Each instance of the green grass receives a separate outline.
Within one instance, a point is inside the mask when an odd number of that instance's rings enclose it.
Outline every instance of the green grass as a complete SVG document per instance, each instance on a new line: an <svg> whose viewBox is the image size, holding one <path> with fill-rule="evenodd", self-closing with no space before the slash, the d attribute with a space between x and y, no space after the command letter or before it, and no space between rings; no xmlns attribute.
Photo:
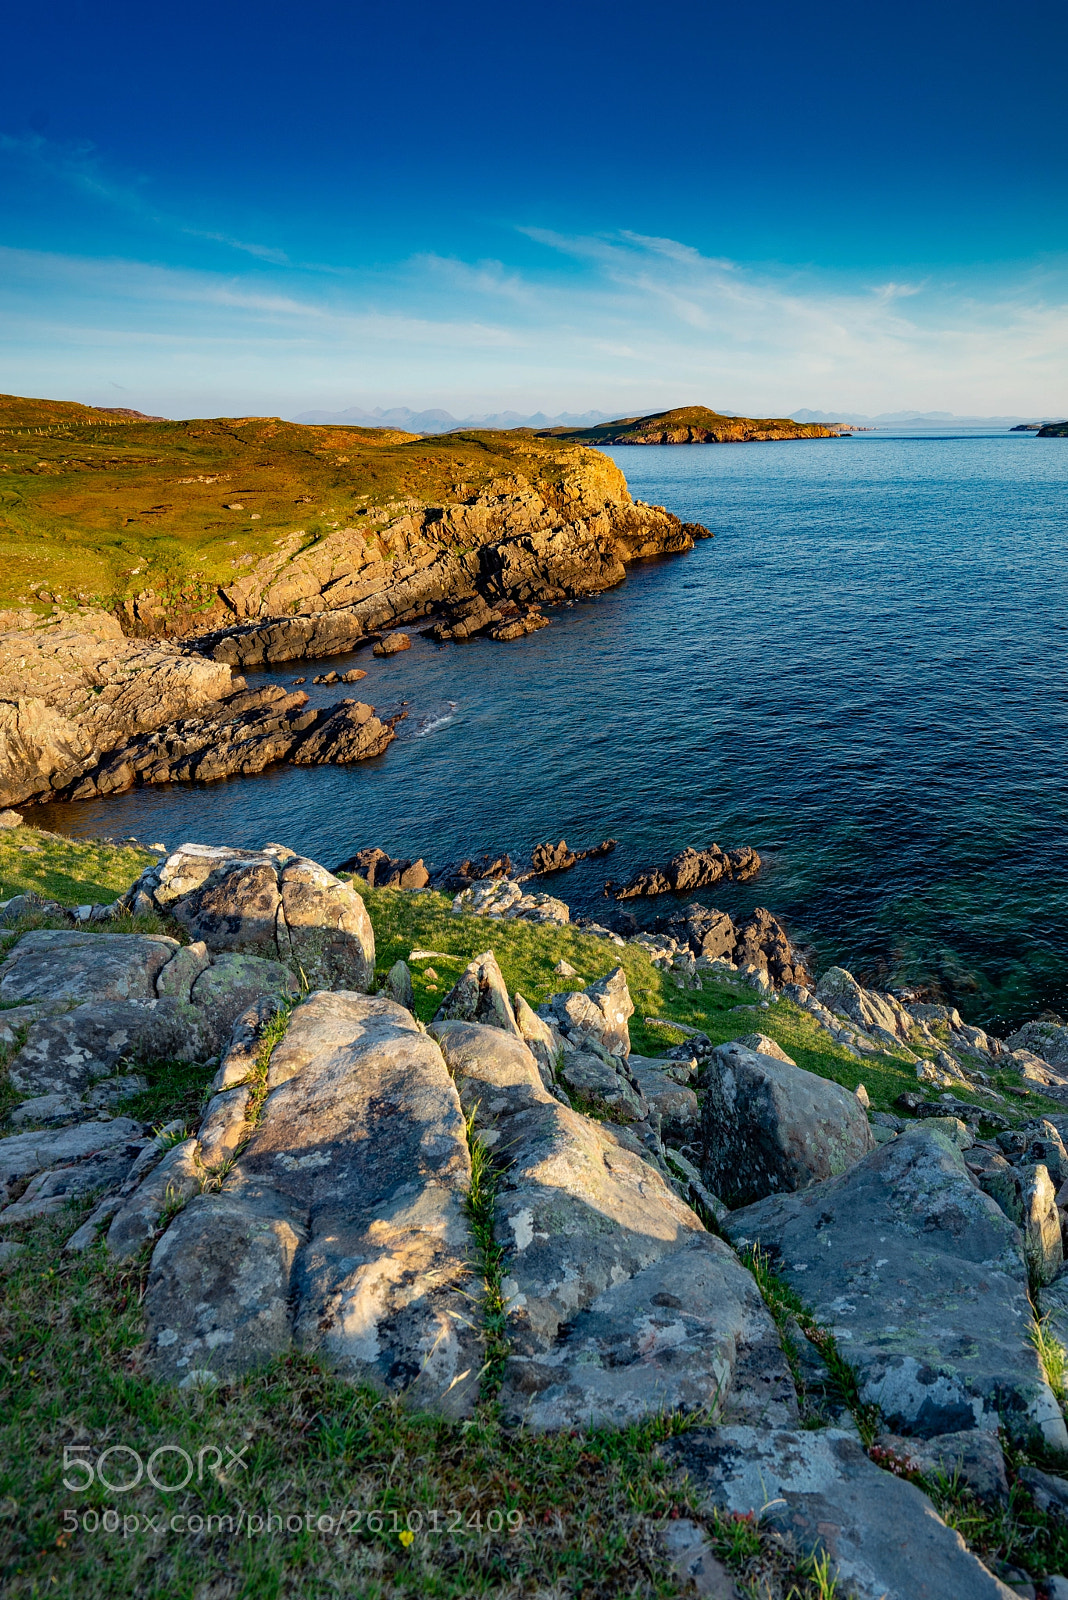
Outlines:
<svg viewBox="0 0 1068 1600"><path fill-rule="evenodd" d="M891 1052L858 1058L831 1039L808 1012L783 999L762 1010L755 992L742 981L706 980L702 991L679 989L670 975L657 969L641 946L619 946L574 928L453 915L449 897L435 893L411 894L401 890L370 889L357 878L352 885L364 898L376 932L376 971L380 980L398 958L411 967L417 1016L428 1023L454 981L473 957L492 947L511 994L519 990L534 1008L555 992L581 988L622 965L636 1010L630 1021L632 1048L639 1054L656 1057L685 1036L671 1027L647 1026L648 1017L700 1029L715 1045L757 1030L776 1040L801 1067L854 1091L863 1082L874 1110L890 1110L901 1092L918 1088L914 1064ZM1052 1107L1052 1102L1030 1100L999 1107L1006 1115L1024 1117ZM563 958L577 969L576 978L559 979L552 969ZM446 953L419 961L408 960L413 948ZM984 1097L962 1088L960 1098L982 1104ZM424 977L428 966L439 975L435 981Z"/></svg>
<svg viewBox="0 0 1068 1600"><path fill-rule="evenodd" d="M28 603L40 610L88 602L114 607L143 590L156 594L176 628L195 629L227 615L217 593L292 536L303 549L346 524L376 532L374 509L457 502L505 480L536 482L560 500L580 469L588 481L623 483L612 462L560 441L513 433L461 433L427 439L394 430L303 426L276 418L120 421L87 407L0 395L0 604Z"/></svg>
<svg viewBox="0 0 1068 1600"><path fill-rule="evenodd" d="M126 890L146 866L159 857L139 846L113 845L94 840L82 841L69 839L27 826L0 830L0 901L31 891L65 905L109 903Z"/></svg>
<svg viewBox="0 0 1068 1600"><path fill-rule="evenodd" d="M479 1311L485 1348L485 1358L480 1376L482 1401L492 1402L498 1393L509 1351L506 1310L502 1287L504 1251L495 1235L495 1204L498 1186L498 1175L489 1150L475 1131L476 1106L472 1108L467 1120L467 1135L471 1158L471 1181L465 1204L477 1255L477 1271L482 1283Z"/></svg>
<svg viewBox="0 0 1068 1600"><path fill-rule="evenodd" d="M656 1529L675 1515L701 1518L692 1488L656 1455L656 1445L686 1426L677 1418L658 1418L641 1427L548 1437L503 1431L489 1405L467 1424L447 1423L352 1386L307 1358L294 1354L255 1376L213 1390L184 1392L145 1381L138 1367L145 1257L119 1266L99 1246L74 1261L60 1254L60 1243L88 1212L84 1205L26 1228L26 1250L7 1271L0 1322L3 1401L0 1414L0 1580L7 1595L129 1600L259 1600L263 1597L467 1600L473 1596L665 1597L678 1595ZM124 1446L146 1459L163 1444L206 1455L203 1479L169 1495L143 1481L128 1493L64 1489L63 1449L79 1445L94 1463L107 1447ZM767 1550L775 1600L818 1600L826 1591L762 1529L748 1536L741 1566L755 1567L750 1547ZM200 1533L170 1532L172 1516L205 1518ZM134 1459L118 1451L104 1466L115 1483ZM349 1511L345 1534L319 1532L317 1518L337 1518ZM265 1527L270 1514L301 1518L300 1531ZM113 1535L91 1524L109 1508L120 1516ZM238 1516L246 1515L240 1536L206 1519ZM157 1477L182 1463L173 1452L158 1464ZM247 1465L225 1471L231 1450ZM441 1532L429 1533L435 1510Z"/></svg>
<svg viewBox="0 0 1068 1600"><path fill-rule="evenodd" d="M492 1229L496 1174L490 1154L470 1132L473 1178L466 1205L474 1239L473 1272L485 1346L480 1410L467 1424L443 1422L351 1385L300 1353L217 1390L185 1392L154 1384L140 1371L141 1301L150 1251L120 1266L98 1245L81 1258L64 1257L61 1244L88 1213L90 1200L19 1229L25 1249L5 1270L0 1322L0 1584L13 1596L221 1600L352 1595L371 1600L467 1596L665 1597L679 1594L657 1531L676 1515L698 1520L745 1594L764 1600L844 1600L826 1561L802 1559L759 1521L701 1511L694 1489L656 1454L657 1442L703 1418L660 1417L639 1428L544 1437L501 1429L494 1400L509 1346L501 1288L502 1254ZM619 947L578 930L453 915L445 896L368 889L357 880L375 926L379 977L400 957L411 965L418 1017L427 1022L470 958L492 947L508 984L535 1005L560 988L581 987L622 964L636 1008L631 1031L635 1051L652 1056L683 1036L672 1023L699 1028L716 1043L758 1029L776 1039L801 1065L852 1089L863 1080L876 1107L916 1084L914 1066L891 1053L859 1061L822 1034L809 1015L785 1001L760 1009L747 986L719 980L700 991L679 989L637 946ZM1068 1538L1040 1515L1018 1482L1009 1512L990 1514L955 1483L924 1484L943 1513L988 1561L1011 1560L1033 1571L1064 1570ZM85 1445L93 1459L110 1446L127 1446L146 1459L158 1447L242 1452L248 1471L212 1472L172 1495L143 1482L128 1493L63 1488L63 1450ZM879 1425L833 1339L758 1253L746 1258L787 1348L793 1316L820 1352L867 1442ZM123 1108L147 1123L196 1122L214 1068L173 1062L142 1067L149 1089ZM82 860L64 857L68 903L91 899L82 871L120 891L142 864L94 845ZM245 1512L240 1536L218 1521L191 1534L169 1531L169 1517L236 1518ZM288 1018L283 1010L264 1034L257 1074L261 1079ZM361 1516L343 1537L315 1526L347 1509ZM119 1514L114 1535L84 1524L109 1508ZM68 844L40 834L43 870ZM1052 1380L1065 1378L1052 1347L1039 1349ZM819 1401L801 1394L808 1426L820 1425ZM302 1517L300 1530L267 1526L278 1514ZM566 983L552 969L562 958L578 970ZM411 963L413 948L442 952ZM442 1532L428 1533L435 1510Z"/></svg>

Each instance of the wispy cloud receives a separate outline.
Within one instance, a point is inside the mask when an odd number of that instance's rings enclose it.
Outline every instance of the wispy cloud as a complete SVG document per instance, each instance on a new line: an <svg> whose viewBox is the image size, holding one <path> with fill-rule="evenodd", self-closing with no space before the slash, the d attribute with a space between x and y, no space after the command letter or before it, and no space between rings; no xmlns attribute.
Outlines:
<svg viewBox="0 0 1068 1600"><path fill-rule="evenodd" d="M164 233L179 234L219 244L274 265L287 265L289 259L284 251L267 245L241 240L225 232L204 229L188 225L151 200L149 180L142 174L117 175L109 171L93 145L87 141L64 143L48 139L38 134L15 136L0 133L0 155L37 176L51 181L92 201L122 212Z"/></svg>
<svg viewBox="0 0 1068 1600"><path fill-rule="evenodd" d="M328 280L261 251L254 270L219 274L136 262L0 250L0 310L6 311L6 387L90 398L115 381L140 397L145 410L300 410L318 404L419 402L462 410L476 407L619 410L699 401L753 414L782 414L800 406L867 413L911 407L963 412L1068 413L1068 271L1058 262L968 282L877 275L844 283L825 274L755 266L703 254L684 242L627 232L586 238L531 228L521 231L546 254L518 266L505 260L471 261L424 253L377 272L351 267Z"/></svg>

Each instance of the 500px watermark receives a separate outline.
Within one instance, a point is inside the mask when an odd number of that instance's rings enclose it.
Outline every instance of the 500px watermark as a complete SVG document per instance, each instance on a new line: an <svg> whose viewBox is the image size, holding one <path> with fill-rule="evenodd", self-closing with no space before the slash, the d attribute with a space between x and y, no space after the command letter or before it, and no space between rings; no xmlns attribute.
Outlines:
<svg viewBox="0 0 1068 1600"><path fill-rule="evenodd" d="M192 1481L203 1482L205 1475L219 1472L248 1471L243 1458L247 1443L236 1450L230 1446L205 1445L193 1456L182 1447L172 1444L159 1445L146 1459L129 1445L116 1444L94 1456L90 1445L70 1445L63 1447L63 1484L71 1493L85 1492L96 1484L115 1494L126 1493L136 1488L145 1480L161 1493L174 1493L187 1487Z"/></svg>
<svg viewBox="0 0 1068 1600"><path fill-rule="evenodd" d="M78 1532L120 1534L124 1539L140 1532L198 1535L202 1533L229 1534L249 1541L263 1535L312 1533L333 1537L377 1535L395 1536L405 1548L419 1535L477 1533L516 1534L526 1521L521 1510L492 1507L488 1512L433 1508L361 1510L352 1507L326 1514L315 1511L266 1511L260 1514L241 1508L236 1515L224 1513L148 1513L121 1512L116 1508L75 1510L67 1507L61 1515L65 1536Z"/></svg>

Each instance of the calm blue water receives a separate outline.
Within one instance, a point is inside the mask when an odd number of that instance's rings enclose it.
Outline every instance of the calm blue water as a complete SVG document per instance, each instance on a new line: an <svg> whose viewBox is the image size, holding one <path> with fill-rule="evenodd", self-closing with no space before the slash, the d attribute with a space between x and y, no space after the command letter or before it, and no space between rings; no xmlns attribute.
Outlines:
<svg viewBox="0 0 1068 1600"><path fill-rule="evenodd" d="M402 735L381 760L351 768L281 769L258 779L140 791L112 801L40 808L41 825L80 834L135 834L145 841L286 842L331 866L365 844L439 863L482 850L523 852L550 836L584 846L610 834L622 841L615 856L555 881L574 909L596 911L606 869L617 879L690 843L776 845L758 882L708 896L733 911L768 904L824 963L835 959L879 982L935 981L974 1018L992 1022L1068 1007L1068 442L977 432L760 445L614 449L635 495L707 524L717 535L688 555L634 567L625 585L593 601L554 612L554 626L515 644L434 645L419 639L408 654L377 662L366 652L329 663L368 668L358 692L384 712L410 701ZM269 677L286 684L304 668L294 663Z"/></svg>

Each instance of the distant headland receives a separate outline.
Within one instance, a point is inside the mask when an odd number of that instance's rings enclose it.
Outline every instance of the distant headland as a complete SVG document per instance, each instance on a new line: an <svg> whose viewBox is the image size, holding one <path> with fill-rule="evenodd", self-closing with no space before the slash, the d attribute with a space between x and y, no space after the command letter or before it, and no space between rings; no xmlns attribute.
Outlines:
<svg viewBox="0 0 1068 1600"><path fill-rule="evenodd" d="M796 422L792 419L754 419L721 414L702 406L688 406L646 416L623 418L586 428L556 427L540 435L582 444L670 445L704 443L759 442L799 439L840 437L849 432L848 426Z"/></svg>

